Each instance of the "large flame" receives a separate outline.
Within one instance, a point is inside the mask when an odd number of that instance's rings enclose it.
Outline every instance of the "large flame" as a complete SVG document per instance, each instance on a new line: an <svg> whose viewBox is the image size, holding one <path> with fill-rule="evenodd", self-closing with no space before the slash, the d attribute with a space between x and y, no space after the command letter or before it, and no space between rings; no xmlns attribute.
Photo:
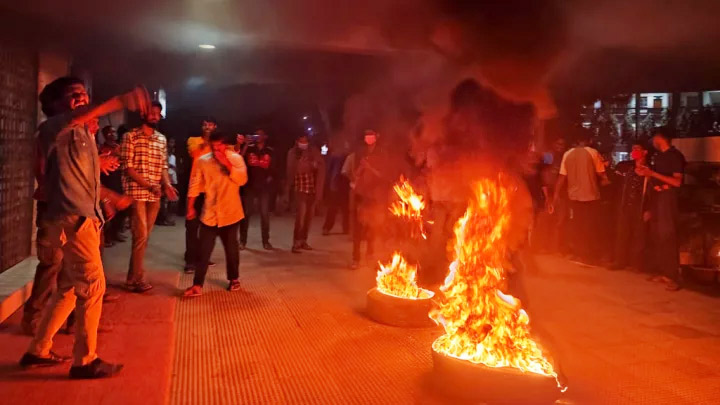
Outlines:
<svg viewBox="0 0 720 405"><path fill-rule="evenodd" d="M399 181L393 188L399 199L392 203L389 209L393 215L407 220L415 224L418 233L426 240L426 236L424 228L423 212L426 206L423 196L416 193L409 181L402 176Z"/></svg>
<svg viewBox="0 0 720 405"><path fill-rule="evenodd" d="M391 262L384 264L380 262L378 263L380 267L376 278L378 291L388 295L409 299L430 298L433 294L432 292L418 287L416 280L417 267L408 264L404 257L399 252L395 252Z"/></svg>
<svg viewBox="0 0 720 405"><path fill-rule="evenodd" d="M430 312L430 317L445 328L445 333L434 342L432 347L436 351L450 356L491 367L512 367L528 372L557 377L552 365L544 356L538 344L531 338L528 314L522 309L519 299L502 292L506 274L503 266L506 260L507 248L507 237L511 216L509 198L514 188L501 176L499 180L484 179L476 183L473 188L474 194L464 215L455 225L454 261L450 264L449 273L440 289L444 296L444 302Z"/></svg>

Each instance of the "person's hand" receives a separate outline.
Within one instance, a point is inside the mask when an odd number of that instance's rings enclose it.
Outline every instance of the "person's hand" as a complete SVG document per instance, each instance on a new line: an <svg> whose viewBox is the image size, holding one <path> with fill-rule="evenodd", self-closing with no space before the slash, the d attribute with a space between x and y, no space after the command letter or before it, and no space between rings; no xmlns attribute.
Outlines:
<svg viewBox="0 0 720 405"><path fill-rule="evenodd" d="M107 154L99 155L100 165L100 169L103 174L108 175L112 172L118 169L120 165L119 160L116 156L111 155Z"/></svg>
<svg viewBox="0 0 720 405"><path fill-rule="evenodd" d="M192 220L196 218L197 217L197 213L194 207L193 206L189 206L187 209L186 218L188 220Z"/></svg>
<svg viewBox="0 0 720 405"><path fill-rule="evenodd" d="M178 200L178 191L172 185L168 184L166 184L164 188L165 196L169 199L167 200L173 201L173 202Z"/></svg>
<svg viewBox="0 0 720 405"><path fill-rule="evenodd" d="M157 184L153 185L151 185L148 189L154 196L159 197L163 194L162 193L161 186Z"/></svg>
<svg viewBox="0 0 720 405"><path fill-rule="evenodd" d="M649 167L645 166L640 166L636 168L636 173L640 176L649 177L651 176L653 172Z"/></svg>
<svg viewBox="0 0 720 405"><path fill-rule="evenodd" d="M643 220L644 222L648 222L651 218L652 217L650 211L644 211L643 214Z"/></svg>
<svg viewBox="0 0 720 405"><path fill-rule="evenodd" d="M115 205L118 210L122 211L126 209L132 204L133 200L130 196L122 195L117 201Z"/></svg>
<svg viewBox="0 0 720 405"><path fill-rule="evenodd" d="M138 112L142 117L146 117L149 111L151 104L150 96L144 86L138 86L129 92L124 94L120 97L124 105L128 110Z"/></svg>

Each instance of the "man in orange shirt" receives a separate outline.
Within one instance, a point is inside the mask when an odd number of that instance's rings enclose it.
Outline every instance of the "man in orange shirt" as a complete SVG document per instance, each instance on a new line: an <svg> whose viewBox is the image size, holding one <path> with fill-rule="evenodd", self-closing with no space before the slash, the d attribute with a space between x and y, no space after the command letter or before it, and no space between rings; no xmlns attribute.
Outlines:
<svg viewBox="0 0 720 405"><path fill-rule="evenodd" d="M212 117L205 117L202 121L202 135L197 137L190 137L187 142L188 152L193 161L190 179L195 168L195 164L200 157L212 152L209 140L211 135L217 128L217 121ZM196 216L192 219L186 219L186 234L185 273L193 273L199 264L199 246L200 242L199 237L200 221ZM204 193L200 193L194 200L194 212L201 212L204 202ZM187 207L188 210L192 207Z"/></svg>

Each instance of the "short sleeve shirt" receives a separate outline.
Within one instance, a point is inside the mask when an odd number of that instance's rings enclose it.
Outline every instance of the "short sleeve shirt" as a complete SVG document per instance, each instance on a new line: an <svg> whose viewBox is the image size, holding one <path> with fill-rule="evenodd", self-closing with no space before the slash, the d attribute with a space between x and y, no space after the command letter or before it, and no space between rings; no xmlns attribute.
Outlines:
<svg viewBox="0 0 720 405"><path fill-rule="evenodd" d="M683 174L686 162L683 154L674 147L672 147L664 152L657 152L653 159L653 170L658 173L665 176L672 176L676 173ZM657 179L651 177L650 182L650 188L657 192L672 190L676 189L676 187L672 187Z"/></svg>
<svg viewBox="0 0 720 405"><path fill-rule="evenodd" d="M199 221L208 226L225 227L236 223L243 219L244 215L239 188L247 182L247 169L242 156L228 149L225 154L232 165L232 170L228 173L225 168L214 158L212 152L202 156L195 161L188 191L188 197L196 197L202 194L206 195Z"/></svg>
<svg viewBox="0 0 720 405"><path fill-rule="evenodd" d="M588 147L575 147L564 154L560 167L559 174L567 176L568 198L572 201L576 201L585 202L599 200L600 196L598 181L598 173L605 173L605 168L596 149Z"/></svg>

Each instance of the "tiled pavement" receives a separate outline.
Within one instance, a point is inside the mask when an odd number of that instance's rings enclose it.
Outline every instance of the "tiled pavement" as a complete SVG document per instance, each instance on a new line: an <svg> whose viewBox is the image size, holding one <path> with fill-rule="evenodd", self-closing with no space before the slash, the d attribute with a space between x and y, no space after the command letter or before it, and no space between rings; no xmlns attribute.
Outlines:
<svg viewBox="0 0 720 405"><path fill-rule="evenodd" d="M315 231L310 239L317 250L295 256L287 251L292 227L288 218L273 220L273 241L281 250L273 253L252 249L242 253L241 278L242 292L226 293L221 246L213 254L218 264L210 273L204 297L178 301L176 313L176 348L169 403L316 404L418 404L457 403L438 394L432 387L430 344L441 332L438 328L406 329L378 325L364 316L365 294L375 281L371 264L356 272L347 269L349 242L345 235L321 236ZM659 285L649 283L639 274L583 267L552 257L539 257L539 273L528 277L530 317L537 328L552 336L553 349L569 379L570 389L562 401L579 404L720 404L720 301L691 291L666 292ZM189 285L191 278L184 276L180 285ZM250 248L259 247L258 239L253 239Z"/></svg>

